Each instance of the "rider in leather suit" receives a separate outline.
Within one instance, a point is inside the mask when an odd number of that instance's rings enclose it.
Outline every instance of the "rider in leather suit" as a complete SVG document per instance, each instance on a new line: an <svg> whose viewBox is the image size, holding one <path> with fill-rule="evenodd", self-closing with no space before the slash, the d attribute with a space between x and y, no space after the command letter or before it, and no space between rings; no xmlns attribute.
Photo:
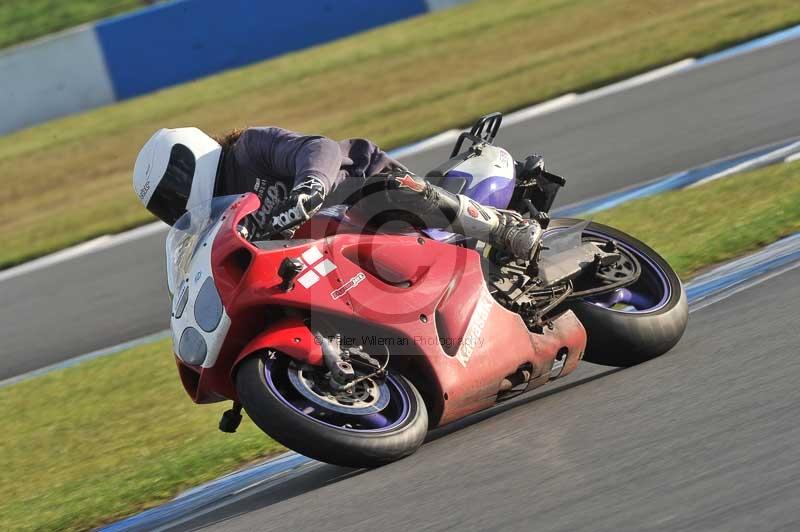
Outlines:
<svg viewBox="0 0 800 532"><path fill-rule="evenodd" d="M416 226L449 230L486 242L521 258L530 258L535 249L536 222L480 204L463 195L451 193L413 174L373 143L364 139L349 139L337 142L322 136L308 136L276 127L256 127L232 132L216 140L196 128L162 129L156 132L140 151L134 169L133 182L135 191L145 207L171 226L186 211L216 196L253 192L261 198L262 206L252 217L254 238L263 239L281 234L285 239L322 207L345 203L372 220L383 215L405 220Z"/></svg>

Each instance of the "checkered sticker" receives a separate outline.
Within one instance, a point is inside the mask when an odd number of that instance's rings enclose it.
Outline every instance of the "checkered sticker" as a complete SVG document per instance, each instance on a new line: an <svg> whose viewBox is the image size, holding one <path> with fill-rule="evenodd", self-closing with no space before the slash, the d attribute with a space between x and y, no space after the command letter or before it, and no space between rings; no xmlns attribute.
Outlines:
<svg viewBox="0 0 800 532"><path fill-rule="evenodd" d="M298 278L298 282L307 289L314 285L323 277L327 276L337 268L335 264L330 260L324 257L321 251L316 246L312 246L303 253L300 258L304 266L304 273Z"/></svg>

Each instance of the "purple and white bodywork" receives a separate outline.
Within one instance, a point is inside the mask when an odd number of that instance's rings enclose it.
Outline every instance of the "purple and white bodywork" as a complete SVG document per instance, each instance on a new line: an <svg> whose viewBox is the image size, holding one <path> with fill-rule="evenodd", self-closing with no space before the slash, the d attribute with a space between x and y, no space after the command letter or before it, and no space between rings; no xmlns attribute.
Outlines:
<svg viewBox="0 0 800 532"><path fill-rule="evenodd" d="M445 178L461 178L466 179L466 185L461 193L484 205L503 209L507 208L513 194L516 182L515 177L515 167L513 158L505 149L485 143L480 148L479 153L466 159L445 174Z"/></svg>
<svg viewBox="0 0 800 532"><path fill-rule="evenodd" d="M480 204L501 209L507 208L512 197L516 183L514 159L506 149L489 144L482 144L478 153L467 158L446 173L443 180L452 179L465 180L466 184L460 193L471 198ZM465 237L453 233L436 229L430 229L423 232L431 238L443 242L459 240Z"/></svg>

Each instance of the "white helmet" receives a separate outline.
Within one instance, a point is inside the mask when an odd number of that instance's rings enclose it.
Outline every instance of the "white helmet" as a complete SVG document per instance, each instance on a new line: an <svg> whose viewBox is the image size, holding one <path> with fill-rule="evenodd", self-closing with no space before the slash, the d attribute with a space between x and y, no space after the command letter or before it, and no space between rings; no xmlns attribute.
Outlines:
<svg viewBox="0 0 800 532"><path fill-rule="evenodd" d="M211 200L213 197L217 173L223 149L216 141L197 128L160 129L145 143L136 160L133 175L133 183L134 191L147 209L169 225L173 225L186 211Z"/></svg>

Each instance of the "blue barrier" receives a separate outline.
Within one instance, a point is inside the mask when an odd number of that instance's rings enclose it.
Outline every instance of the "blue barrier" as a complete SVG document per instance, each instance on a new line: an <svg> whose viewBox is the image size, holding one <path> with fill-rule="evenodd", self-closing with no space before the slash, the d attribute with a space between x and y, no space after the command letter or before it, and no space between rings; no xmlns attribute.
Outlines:
<svg viewBox="0 0 800 532"><path fill-rule="evenodd" d="M97 23L96 29L117 99L123 99L261 60L329 41L392 22L427 12L428 6L425 0L294 0L289 2L248 0L178 0Z"/></svg>

